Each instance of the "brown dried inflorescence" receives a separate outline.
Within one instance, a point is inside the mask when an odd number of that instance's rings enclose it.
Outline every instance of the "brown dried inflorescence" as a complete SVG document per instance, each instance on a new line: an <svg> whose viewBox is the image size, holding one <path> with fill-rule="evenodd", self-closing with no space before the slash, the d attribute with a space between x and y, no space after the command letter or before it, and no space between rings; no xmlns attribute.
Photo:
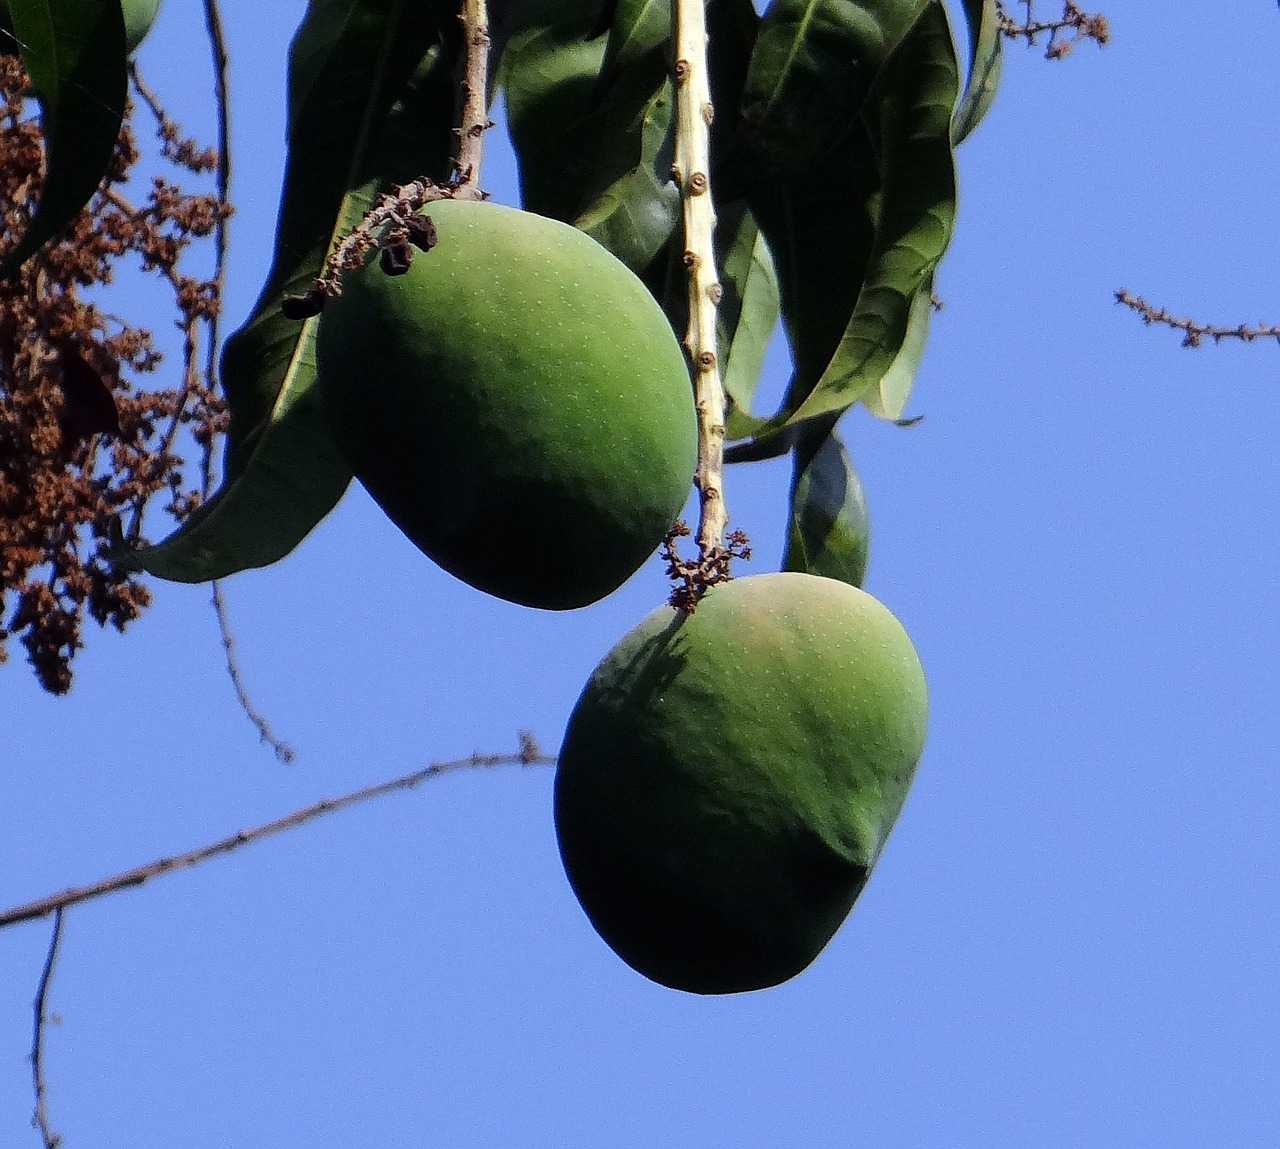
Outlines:
<svg viewBox="0 0 1280 1149"><path fill-rule="evenodd" d="M1029 45L1037 45L1039 36L1043 33L1049 34L1044 57L1052 60L1063 59L1072 52L1074 45L1084 40L1092 40L1100 46L1106 46L1110 39L1109 23L1106 15L1088 13L1072 0L1064 0L1062 18L1045 20L1037 19L1034 9L1034 0L1019 0L1025 11L1025 18L1019 21L1009 14L1001 0L997 0L996 7L998 29L1008 38L1025 39Z"/></svg>
<svg viewBox="0 0 1280 1149"><path fill-rule="evenodd" d="M196 361L198 328L216 316L219 305L217 283L180 274L177 263L193 239L210 235L228 210L216 196L186 194L176 184L156 176L145 202L135 207L122 190L140 154L127 116L110 169L100 189L64 234L0 284L0 663L6 659L9 639L20 641L41 684L56 695L68 691L85 615L121 630L149 604L150 594L137 575L115 568L102 556L113 521L137 539L145 506L161 492L164 511L180 521L200 502L200 489L188 482L175 443L184 428L205 453L225 427L225 411ZM38 123L25 107L26 78L17 56L0 55L0 254L12 248L25 229L40 195L44 152ZM148 332L85 298L92 289L111 284L119 260L139 256L143 269L160 273L173 288L178 325L184 334L184 362L178 387L137 390L129 376L153 372L161 359ZM178 138L167 120L161 125L165 154L191 172L208 171L215 157Z"/></svg>

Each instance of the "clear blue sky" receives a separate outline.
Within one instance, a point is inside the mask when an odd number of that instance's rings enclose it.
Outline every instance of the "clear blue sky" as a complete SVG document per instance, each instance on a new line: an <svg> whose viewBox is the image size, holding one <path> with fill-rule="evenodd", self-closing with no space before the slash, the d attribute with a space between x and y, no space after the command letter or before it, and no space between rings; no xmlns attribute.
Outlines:
<svg viewBox="0 0 1280 1149"><path fill-rule="evenodd" d="M645 982L599 942L565 884L551 831L549 770L463 772L68 913L47 1049L50 1117L69 1149L410 1146L630 1149L1274 1146L1280 1127L1280 706L1280 375L1275 344L1186 350L1111 302L1118 286L1215 322L1280 321L1280 276L1274 239L1280 14L1271 2L1233 3L1106 0L1115 41L1056 64L1014 47L994 112L962 152L959 232L937 284L943 299L911 408L924 422L902 431L855 413L846 423L875 524L869 584L914 635L929 677L933 706L928 747L899 825L853 915L812 969L780 989L723 999L689 997ZM18 656L0 672L0 903L12 904L249 826L314 800L475 750L507 750L526 727L553 751L582 682L603 651L666 592L656 561L609 601L572 615L537 614L484 598L434 569L357 490L287 561L226 583L244 673L260 706L300 756L287 768L258 745L228 686L207 587L156 586L156 606L125 636L91 632L69 699L42 696ZM228 323L248 312L268 260L281 159L283 55L302 2L228 0L236 171ZM0 933L0 1145L31 1146L30 1005L50 932L46 921ZM199 6L169 0L140 64L186 125L209 136ZM778 561L785 474L765 465L730 472L729 502L765 570ZM486 181L499 199L513 199L510 163L493 133Z"/></svg>

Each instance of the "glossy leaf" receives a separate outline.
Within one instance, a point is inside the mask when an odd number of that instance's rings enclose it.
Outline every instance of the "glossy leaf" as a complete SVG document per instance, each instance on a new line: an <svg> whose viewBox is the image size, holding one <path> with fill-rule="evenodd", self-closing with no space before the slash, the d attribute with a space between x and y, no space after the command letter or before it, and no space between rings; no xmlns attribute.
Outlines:
<svg viewBox="0 0 1280 1149"><path fill-rule="evenodd" d="M531 211L568 222L582 210L584 189L594 172L594 116L599 113L591 98L606 48L603 39L587 40L578 26L537 27L515 36L508 45L502 60L501 78L511 139L517 155L521 205Z"/></svg>
<svg viewBox="0 0 1280 1149"><path fill-rule="evenodd" d="M761 19L741 101L745 131L757 153L779 170L808 163L835 143L855 120L889 49L898 41L921 8L923 0L772 0Z"/></svg>
<svg viewBox="0 0 1280 1149"><path fill-rule="evenodd" d="M659 52L651 52L621 71L602 93L597 85L605 50L604 39L588 40L581 21L526 30L510 39L500 68L511 136L518 158L522 207L531 211L569 222L586 230L633 269L640 272L652 261L677 226L679 215L678 191L669 178L672 109L667 65Z"/></svg>
<svg viewBox="0 0 1280 1149"><path fill-rule="evenodd" d="M803 173L787 178L752 180L744 174L748 201L774 260L779 288L780 307L792 362L792 374L780 411L756 430L754 443L736 445L725 457L737 461L750 461L786 454L794 438L787 420L811 392L833 358L855 308L876 239L874 209L879 186L874 147L864 124L859 120L845 137Z"/></svg>
<svg viewBox="0 0 1280 1149"><path fill-rule="evenodd" d="M951 112L958 93L958 65L945 11L939 0L934 0L886 65L883 90L870 123L882 172L875 245L854 312L833 358L816 385L792 418L803 419L847 407L875 385L897 358L906 336L912 306L923 283L933 272L949 243L956 210L955 168L950 135Z"/></svg>
<svg viewBox="0 0 1280 1149"><path fill-rule="evenodd" d="M41 110L41 128L46 154L46 172L37 208L20 240L0 263L0 276L8 276L47 241L57 237L91 199L109 166L121 125L127 89L127 71L124 20L120 0L9 0L13 33Z"/></svg>
<svg viewBox="0 0 1280 1149"><path fill-rule="evenodd" d="M785 181L758 181L749 199L778 265L783 314L793 359L793 377L782 409L759 434L753 450L737 452L743 458L779 453L791 439L782 432L785 425L843 411L879 383L898 358L908 334L913 301L945 251L955 214L955 177L949 122L958 87L958 64L941 0L933 0L891 54L851 131L802 175Z"/></svg>
<svg viewBox="0 0 1280 1149"><path fill-rule="evenodd" d="M929 274L911 303L906 334L898 354L886 373L862 395L861 402L878 418L895 422L901 419L914 384L915 375L923 354L934 308L933 299L933 275Z"/></svg>
<svg viewBox="0 0 1280 1149"><path fill-rule="evenodd" d="M669 40L672 32L672 0L617 0L614 10L600 73L600 85L605 88L620 73Z"/></svg>
<svg viewBox="0 0 1280 1149"><path fill-rule="evenodd" d="M252 316L224 346L220 375L232 415L220 489L177 532L155 547L112 556L118 561L177 581L202 581L274 562L292 550L338 501L352 477L329 436L313 387L315 318L299 323L280 314L281 296L308 289L334 239L354 225L379 189L423 174L442 181L450 171L452 61L441 49L436 25L425 6L400 0L314 0L290 50L288 157L273 264Z"/></svg>
<svg viewBox="0 0 1280 1149"><path fill-rule="evenodd" d="M720 209L716 237L723 295L718 309L718 342L722 381L729 403L726 423L727 437L731 440L751 435L765 421L751 413L753 395L760 377L767 346L779 319L778 281L768 247L745 203L740 202Z"/></svg>
<svg viewBox="0 0 1280 1149"><path fill-rule="evenodd" d="M999 30L996 0L965 0L964 6L969 32L970 61L966 84L953 116L952 141L957 145L973 131L985 116L995 98L1002 69L1002 37Z"/></svg>
<svg viewBox="0 0 1280 1149"><path fill-rule="evenodd" d="M648 266L675 230L680 214L679 191L671 178L673 101L670 84L665 81L640 113L623 131L616 131L607 119L602 128L602 138L615 140L627 153L611 160L605 157L610 149L604 149L602 156L606 173L623 164L636 150L635 162L571 221L635 270ZM625 114L625 101L611 106Z"/></svg>
<svg viewBox="0 0 1280 1149"><path fill-rule="evenodd" d="M870 527L862 485L844 445L835 429L818 429L816 422L807 429L816 431L816 442L807 442L796 448L787 541L781 569L819 575L861 586L867 569Z"/></svg>

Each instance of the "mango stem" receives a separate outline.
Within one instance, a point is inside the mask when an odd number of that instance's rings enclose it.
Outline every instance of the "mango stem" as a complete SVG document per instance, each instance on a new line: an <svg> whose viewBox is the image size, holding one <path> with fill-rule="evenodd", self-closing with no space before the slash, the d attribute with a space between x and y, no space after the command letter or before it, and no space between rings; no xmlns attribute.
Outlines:
<svg viewBox="0 0 1280 1149"><path fill-rule="evenodd" d="M675 127L673 175L681 193L684 241L683 261L687 271L688 322L684 343L692 368L697 418L698 461L694 480L700 492L700 519L696 537L703 565L711 566L721 554L728 515L723 493L723 447L725 432L725 397L718 364L715 315L722 292L718 279L713 239L716 220L710 186L710 126L713 115L707 61L707 40L704 0L674 0L675 69Z"/></svg>
<svg viewBox="0 0 1280 1149"><path fill-rule="evenodd" d="M484 132L492 125L487 113L488 68L490 44L486 0L463 0L460 20L463 26L465 45L464 74L460 84L461 105L456 131L458 136L457 157L455 163L457 183L452 198L485 198L480 189L480 173Z"/></svg>

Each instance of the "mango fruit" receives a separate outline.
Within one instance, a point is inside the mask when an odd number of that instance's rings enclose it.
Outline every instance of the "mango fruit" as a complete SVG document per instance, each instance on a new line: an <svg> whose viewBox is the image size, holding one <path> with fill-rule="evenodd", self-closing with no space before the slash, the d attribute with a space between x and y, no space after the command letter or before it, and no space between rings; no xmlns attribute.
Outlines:
<svg viewBox="0 0 1280 1149"><path fill-rule="evenodd" d="M501 205L448 199L426 207L439 239L429 251L415 251L407 274L389 276L375 263L344 276L342 295L326 304L317 335L317 383L335 440L356 476L399 528L438 565L483 591L528 606L566 610L596 601L624 582L660 544L689 495L696 458L695 419L690 379L683 352L659 306L631 271L593 240L569 225Z"/></svg>
<svg viewBox="0 0 1280 1149"><path fill-rule="evenodd" d="M774 986L805 969L827 943L855 903L903 804L924 744L927 705L924 675L912 644L896 618L872 596L843 582L803 573L752 575L711 588L691 615L666 606L649 614L609 652L591 676L569 720L554 782L554 815L559 848L568 880L597 932L632 968L661 985L701 994L726 994Z"/></svg>

